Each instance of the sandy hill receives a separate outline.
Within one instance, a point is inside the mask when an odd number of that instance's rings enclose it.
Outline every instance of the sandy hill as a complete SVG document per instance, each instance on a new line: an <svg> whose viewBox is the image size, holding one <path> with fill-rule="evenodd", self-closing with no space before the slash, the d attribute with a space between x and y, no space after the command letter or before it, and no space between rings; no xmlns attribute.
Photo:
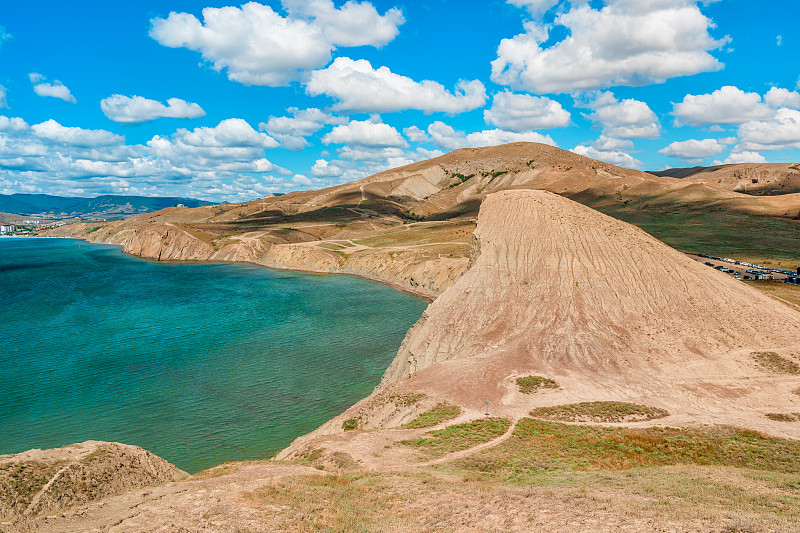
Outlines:
<svg viewBox="0 0 800 533"><path fill-rule="evenodd" d="M325 444L328 435L341 434L343 422L355 417L363 428L397 427L418 414L417 406L386 408L386 402L375 399L420 394L461 407L464 412L479 416L488 400L493 415L517 419L537 407L592 401L623 401L669 411L663 424L730 424L800 438L800 426L773 421L764 414L776 412L800 412L800 397L794 392L800 384L800 313L757 291L674 250L639 229L557 195L542 191L516 190L489 195L483 203L474 237L469 270L428 307L419 322L412 327L375 393L311 435L300 439L288 453ZM561 388L544 395L521 395L515 380L530 374L555 380Z"/></svg>
<svg viewBox="0 0 800 533"><path fill-rule="evenodd" d="M748 163L746 164L724 165L708 167L676 168L651 173L657 176L678 178L714 187L751 195L780 195L791 194L800 192L800 163Z"/></svg>

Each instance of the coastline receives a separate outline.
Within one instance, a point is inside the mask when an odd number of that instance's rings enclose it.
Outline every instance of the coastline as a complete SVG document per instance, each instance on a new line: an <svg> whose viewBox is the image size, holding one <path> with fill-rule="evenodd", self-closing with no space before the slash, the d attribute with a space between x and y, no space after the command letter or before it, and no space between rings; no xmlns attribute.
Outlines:
<svg viewBox="0 0 800 533"><path fill-rule="evenodd" d="M127 252L122 245L103 243L97 243L85 237L73 236L44 236L34 235L24 237L8 236L12 238L49 239L65 239L82 240L91 243L119 247L121 252L129 256L145 260L154 261L161 263L192 263L249 264L277 271L281 271L323 275L343 275L350 276L381 284L423 300L431 304L438 296L431 293L410 288L390 280L364 274L340 271L327 271L296 268L270 266L256 261L235 261L218 259L210 260L199 259L195 260L157 260Z"/></svg>

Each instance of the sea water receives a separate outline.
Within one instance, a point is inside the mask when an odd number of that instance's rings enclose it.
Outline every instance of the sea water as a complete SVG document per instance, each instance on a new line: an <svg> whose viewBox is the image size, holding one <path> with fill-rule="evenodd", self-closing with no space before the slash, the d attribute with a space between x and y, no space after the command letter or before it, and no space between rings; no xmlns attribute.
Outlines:
<svg viewBox="0 0 800 533"><path fill-rule="evenodd" d="M267 458L370 393L396 352L406 332L427 306L424 301L379 284L348 276L289 273L246 264L159 263L126 256L116 247L59 239L0 239L0 454L16 453L32 448L51 448L91 439L139 445L192 473L226 461Z"/></svg>

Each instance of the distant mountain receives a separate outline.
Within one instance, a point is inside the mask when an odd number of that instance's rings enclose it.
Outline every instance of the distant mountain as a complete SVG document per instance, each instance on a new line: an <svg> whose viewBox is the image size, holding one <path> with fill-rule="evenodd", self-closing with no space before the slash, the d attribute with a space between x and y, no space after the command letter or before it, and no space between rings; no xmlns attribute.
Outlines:
<svg viewBox="0 0 800 533"><path fill-rule="evenodd" d="M92 198L55 196L42 194L12 194L10 195L0 195L0 212L29 216L53 218L122 218L134 215L155 211L180 204L190 207L213 205L214 203L189 198L104 195Z"/></svg>

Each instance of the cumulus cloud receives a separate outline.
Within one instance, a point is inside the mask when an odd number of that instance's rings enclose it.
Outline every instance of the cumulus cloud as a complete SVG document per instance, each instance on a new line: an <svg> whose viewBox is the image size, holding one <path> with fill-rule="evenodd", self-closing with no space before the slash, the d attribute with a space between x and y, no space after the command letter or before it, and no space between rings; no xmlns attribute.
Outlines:
<svg viewBox="0 0 800 533"><path fill-rule="evenodd" d="M603 150L591 145L579 145L569 150L580 155L626 168L638 169L642 167L642 162L636 159L626 152L620 149L611 149Z"/></svg>
<svg viewBox="0 0 800 533"><path fill-rule="evenodd" d="M639 86L662 82L674 77L719 70L723 65L708 52L718 49L728 42L728 37L716 41L709 33L714 23L702 14L696 3L685 0L607 0L601 9L594 9L588 1L574 1L569 9L558 15L552 25L543 25L531 20L525 23L525 33L501 41L492 68L491 80L496 83L535 93L558 93L589 90L619 85ZM519 0L511 3L542 9L552 3ZM562 33L566 36L552 44L548 44L552 37ZM563 27L564 32L552 33L554 27Z"/></svg>
<svg viewBox="0 0 800 533"><path fill-rule="evenodd" d="M788 107L796 109L800 109L800 94L796 91L790 91L786 89L776 87L772 87L764 96L764 100L767 105L777 108L778 107Z"/></svg>
<svg viewBox="0 0 800 533"><path fill-rule="evenodd" d="M455 92L449 92L439 83L429 80L418 82L408 77L393 73L386 67L373 68L369 61L338 57L329 67L312 72L306 86L306 91L310 96L327 95L339 101L333 106L336 110L352 112L388 112L414 109L426 112L444 112L453 114L471 110L483 106L486 100L486 89L480 81L460 81Z"/></svg>
<svg viewBox="0 0 800 533"><path fill-rule="evenodd" d="M241 201L286 188L284 179L267 174L292 174L264 158L265 149L276 146L277 142L265 134L257 132L242 119L229 119L212 128L181 129L171 136L155 136L145 145L126 145L123 137L104 130L92 130L64 126L52 119L32 126L19 118L0 117L0 190L78 194L99 194L104 193L158 195L171 194L217 200Z"/></svg>
<svg viewBox="0 0 800 533"><path fill-rule="evenodd" d="M436 121L429 126L427 131L433 143L446 150L454 150L460 148L492 146L514 142L533 142L557 146L555 142L550 136L541 134L537 132L529 132L519 133L497 129L485 130L467 134L462 131L457 131L452 127L440 121Z"/></svg>
<svg viewBox="0 0 800 533"><path fill-rule="evenodd" d="M699 163L706 158L720 153L726 149L725 144L716 139L704 139L700 140L694 139L688 139L690 140L673 142L658 152L671 157L682 159L690 163Z"/></svg>
<svg viewBox="0 0 800 533"><path fill-rule="evenodd" d="M321 141L325 144L344 144L362 147L388 147L403 148L408 146L407 142L397 130L390 125L380 122L374 118L366 121L354 121L334 127L332 131L324 135Z"/></svg>
<svg viewBox="0 0 800 533"><path fill-rule="evenodd" d="M416 126L411 126L403 129L403 133L406 138L412 142L425 142L429 140L429 136L425 131Z"/></svg>
<svg viewBox="0 0 800 533"><path fill-rule="evenodd" d="M601 135L597 140L592 143L592 146L598 150L605 151L618 151L631 150L635 147L632 141L625 139L620 139L608 137Z"/></svg>
<svg viewBox="0 0 800 533"><path fill-rule="evenodd" d="M47 121L31 127L33 134L42 139L53 142L76 146L86 147L105 146L123 143L125 138L105 130L90 130L77 127L66 127L51 118Z"/></svg>
<svg viewBox="0 0 800 533"><path fill-rule="evenodd" d="M738 130L738 136L741 144L736 147L736 151L749 151L795 149L800 149L800 111L784 107L776 110L770 120L752 121L742 124Z"/></svg>
<svg viewBox="0 0 800 533"><path fill-rule="evenodd" d="M689 94L684 97L683 101L674 105L672 114L676 117L676 125L686 124L692 126L701 126L713 124L739 124L751 120L755 120L768 117L772 114L770 107L762 102L761 96L757 93L747 93L734 86L725 86L709 94L693 95Z"/></svg>
<svg viewBox="0 0 800 533"><path fill-rule="evenodd" d="M585 101L576 101L576 105L593 109L592 113L583 115L602 126L602 134L607 137L624 139L645 138L657 138L660 133L660 123L656 115L645 102L632 99L627 99L620 101L610 92L596 92L588 94Z"/></svg>
<svg viewBox="0 0 800 533"><path fill-rule="evenodd" d="M536 17L540 16L552 8L559 4L560 0L507 0L507 3L519 7L527 9L532 16Z"/></svg>
<svg viewBox="0 0 800 533"><path fill-rule="evenodd" d="M713 163L716 165L736 164L747 163L766 163L767 161L765 157L757 152L747 151L743 151L741 152L732 152L724 161L717 160Z"/></svg>
<svg viewBox="0 0 800 533"><path fill-rule="evenodd" d="M538 97L525 94L516 94L506 90L494 95L491 108L484 111L484 119L487 123L509 131L520 132L538 129L559 128L568 126L571 119L570 113L562 107L560 103L545 97Z"/></svg>
<svg viewBox="0 0 800 533"><path fill-rule="evenodd" d="M101 108L106 117L116 122L128 124L148 122L162 117L188 119L203 117L206 113L197 103L189 103L179 98L169 98L166 106L160 102L139 96L127 96L116 94L101 101Z"/></svg>
<svg viewBox="0 0 800 533"><path fill-rule="evenodd" d="M150 36L164 46L176 48L182 47L200 52L217 72L226 69L229 79L249 85L282 86L299 79L305 71L322 67L330 62L332 51L338 47L370 46L379 47L393 40L398 33L398 27L405 22L402 12L394 7L381 16L371 3L351 0L339 8L335 7L332 0L283 0L282 4L288 15L282 16L269 6L251 2L239 7L206 8L202 10L202 22L192 14L171 12L166 19L154 18L151 22Z"/></svg>
<svg viewBox="0 0 800 533"><path fill-rule="evenodd" d="M338 117L316 108L301 110L297 108L290 108L286 110L293 116L270 117L266 123L259 124L259 129L268 133L280 141L283 146L288 149L298 151L310 145L306 138L319 131L327 125L348 123L345 117Z"/></svg>
<svg viewBox="0 0 800 533"><path fill-rule="evenodd" d="M52 97L61 99L69 103L78 103L67 87L62 82L55 80L52 84L45 82L46 78L42 75L38 73L30 73L29 76L30 80L33 85L34 92L38 95L44 97Z"/></svg>

